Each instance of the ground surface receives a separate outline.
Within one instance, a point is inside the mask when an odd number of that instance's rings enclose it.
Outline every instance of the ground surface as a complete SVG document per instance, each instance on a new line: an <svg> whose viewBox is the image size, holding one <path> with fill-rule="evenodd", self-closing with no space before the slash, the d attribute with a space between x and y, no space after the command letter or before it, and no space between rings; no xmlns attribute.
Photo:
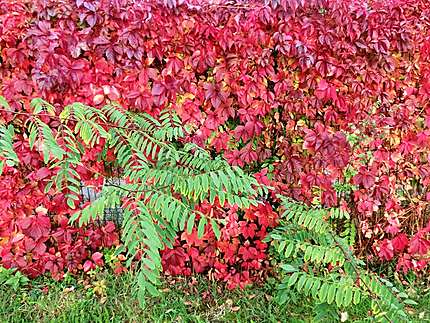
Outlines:
<svg viewBox="0 0 430 323"><path fill-rule="evenodd" d="M276 283L257 286L243 290L228 291L202 277L197 280L187 279L165 280L164 293L160 299L149 300L145 308L141 309L132 296L132 281L130 275L126 274L118 277L105 272L82 278L66 277L65 281L57 282L45 277L28 282L21 282L15 286L3 284L0 288L0 322L144 322L316 322L327 322L339 321L340 313L329 313L326 308L316 306L292 293L290 303L283 306L278 306L274 299ZM415 297L419 305L409 309L417 322L430 321L430 292L421 291L421 295ZM364 305L348 310L348 322L364 322L368 316Z"/></svg>

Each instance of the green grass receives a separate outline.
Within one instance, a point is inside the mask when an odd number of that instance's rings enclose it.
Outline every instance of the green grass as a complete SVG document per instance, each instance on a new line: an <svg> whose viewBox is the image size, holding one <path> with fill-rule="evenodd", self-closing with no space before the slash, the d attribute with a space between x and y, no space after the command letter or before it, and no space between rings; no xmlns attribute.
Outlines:
<svg viewBox="0 0 430 323"><path fill-rule="evenodd" d="M127 274L117 277L107 273L99 273L93 277L79 281L69 276L63 282L56 282L45 277L31 282L31 286L21 287L16 292L10 287L4 286L0 287L0 322L283 322L287 316L293 322L304 322L301 317L305 316L306 310L290 313L287 306L282 307L278 306L273 298L273 288L269 285L242 290L228 291L223 289L216 284L201 278L197 280L179 278L174 281L165 281L164 292L161 298L148 300L146 307L141 309L132 295L132 277Z"/></svg>
<svg viewBox="0 0 430 323"><path fill-rule="evenodd" d="M334 322L339 321L339 313L321 305L315 306L292 291L291 298L287 304L279 306L274 299L276 282L270 281L263 286L256 286L242 290L227 291L220 285L203 278L192 279L179 278L164 280L163 297L156 299L149 299L145 307L141 309L132 294L132 277L128 274L115 276L105 271L89 276L78 278L67 276L65 280L58 282L46 277L18 284L15 289L11 286L4 284L0 287L0 322L147 322ZM411 309L415 322L425 322L430 316L430 292L414 297L419 301L419 305ZM368 304L364 303L348 310L349 322L364 322L368 317Z"/></svg>

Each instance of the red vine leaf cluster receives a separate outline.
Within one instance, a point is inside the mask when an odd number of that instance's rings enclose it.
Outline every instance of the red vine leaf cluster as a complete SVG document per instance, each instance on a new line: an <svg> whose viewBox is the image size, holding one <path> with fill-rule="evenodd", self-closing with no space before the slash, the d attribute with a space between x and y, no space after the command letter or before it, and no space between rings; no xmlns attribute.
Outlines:
<svg viewBox="0 0 430 323"><path fill-rule="evenodd" d="M429 150L430 144L430 4L424 0L357 1L295 0L252 1L209 5L200 1L133 1L129 0L69 1L38 0L34 1L0 0L0 62L1 94L10 101L13 112L0 111L0 120L18 125L26 119L15 112L29 111L29 100L34 97L42 97L59 107L76 100L96 106L115 100L130 110L150 112L155 115L165 107L175 108L184 122L193 126L194 132L188 139L224 155L230 163L257 172L267 166L279 192L307 202L317 198L325 206L347 205L357 227L360 253L369 252L383 260L398 259L398 269L424 269L428 262L428 238L430 166ZM75 268L84 260L90 260L89 250L96 250L100 245L85 236L106 235L111 244L115 239L113 233L91 228L76 230L64 224L67 214L60 196L48 201L41 186L48 175L41 158L22 142L15 145L25 166L21 169L9 169L1 177L0 247L2 263L21 267L28 263L27 271L33 273L47 271L40 266L50 263L51 268ZM267 250L260 244L264 225L257 220L244 219L235 211L227 211L221 216L226 221L221 242L216 242L208 231L202 242L187 234L178 238L176 248L163 253L166 271L185 273L189 270L226 273L219 277L229 281L241 273L240 282L252 280L253 260L259 264ZM98 148L88 154L86 162L102 169L95 161ZM41 205L56 216L39 215L34 210ZM91 178L91 174L83 169L79 172ZM47 263L44 255L51 257Z"/></svg>

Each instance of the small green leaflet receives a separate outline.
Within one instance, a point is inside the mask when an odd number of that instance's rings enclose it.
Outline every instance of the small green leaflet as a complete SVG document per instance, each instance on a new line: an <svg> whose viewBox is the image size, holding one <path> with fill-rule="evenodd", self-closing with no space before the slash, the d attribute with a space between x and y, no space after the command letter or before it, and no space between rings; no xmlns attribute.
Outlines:
<svg viewBox="0 0 430 323"><path fill-rule="evenodd" d="M187 233L190 234L192 233L192 229L193 229L196 216L196 214L197 213L193 212L188 219L187 224Z"/></svg>
<svg viewBox="0 0 430 323"><path fill-rule="evenodd" d="M207 218L203 216L200 219L198 226L197 235L198 235L198 239L201 239L203 237L206 224L207 224Z"/></svg>
<svg viewBox="0 0 430 323"><path fill-rule="evenodd" d="M10 106L6 99L2 96L0 96L0 106L8 110L10 110Z"/></svg>
<svg viewBox="0 0 430 323"><path fill-rule="evenodd" d="M219 240L221 236L220 228L219 227L215 219L211 218L210 220L212 228L216 238L217 239Z"/></svg>

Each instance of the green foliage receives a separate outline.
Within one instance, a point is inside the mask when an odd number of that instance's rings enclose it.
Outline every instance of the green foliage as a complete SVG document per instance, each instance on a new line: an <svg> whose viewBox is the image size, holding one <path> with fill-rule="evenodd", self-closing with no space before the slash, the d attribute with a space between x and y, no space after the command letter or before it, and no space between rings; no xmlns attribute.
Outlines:
<svg viewBox="0 0 430 323"><path fill-rule="evenodd" d="M16 291L20 288L25 285L29 282L29 279L24 275L20 272L14 269L6 269L2 267L0 267L0 285L3 286L7 286L13 290Z"/></svg>
<svg viewBox="0 0 430 323"><path fill-rule="evenodd" d="M105 185L95 201L83 209L76 211L69 221L83 225L101 217L106 209L122 205L124 218L122 232L124 248L118 252L126 251L129 265L138 259L134 266L138 298L143 302L145 294L158 295L159 275L161 268L160 250L166 245L170 246L177 233L186 228L189 233L197 225L198 236L202 236L207 225L211 226L216 235L220 236L219 219L210 217L196 210L195 205L207 199L213 204L217 198L221 206L234 205L245 208L257 204L256 197L267 193L267 188L259 185L256 179L244 173L240 168L231 166L221 158L212 159L208 152L196 145L185 141L186 132L174 111L164 110L157 119L147 114L130 113L114 103L99 109L79 103L66 106L56 118L54 106L40 99L34 99L31 104L33 111L26 123L30 147L39 151L43 156L46 164L57 170L46 186L47 193L52 190L66 192L66 203L73 209L80 202L80 175L76 169L78 165L86 167L82 160L84 153L102 144L104 156L110 149L117 157L111 166L120 170L123 183ZM4 135L0 143L0 151L7 164L14 164L18 162L13 149L13 127L0 129ZM42 120L41 115L59 119L60 125L55 130Z"/></svg>
<svg viewBox="0 0 430 323"><path fill-rule="evenodd" d="M278 322L281 317L289 316L288 322L307 322L308 313L311 309L310 304L306 303L299 306L279 306L273 298L273 286L268 284L245 289L230 290L224 289L217 283L196 275L191 278L177 278L175 284L171 281L162 280L162 287L164 291L161 297L154 299L148 297L145 307L141 308L132 295L134 277L128 273L117 276L108 271L90 272L87 277L67 275L63 281L55 281L46 275L33 280L31 285L23 286L16 291L12 290L9 286L0 284L0 322L16 323L35 322L47 323L62 322L103 323L110 322L115 323L128 322L132 323L143 322L163 323L168 322L191 322L195 323L216 322Z"/></svg>
<svg viewBox="0 0 430 323"><path fill-rule="evenodd" d="M13 148L13 140L15 133L14 127L11 125L6 126L4 125L0 125L0 174L2 174L3 170L5 164L9 166L13 166L19 163L18 157ZM1 99L0 102L1 104Z"/></svg>
<svg viewBox="0 0 430 323"><path fill-rule="evenodd" d="M274 249L281 262L280 268L283 274L282 282L279 287L278 299L280 303L287 302L289 295L289 291L292 287L298 292L310 297L320 304L334 305L341 310L359 304L366 299L371 299L371 309L374 316L378 321L385 322L393 321L397 322L407 320L407 315L402 304L410 302L406 293L401 293L389 282L366 270L363 262L354 256L350 247L350 234L343 238L336 234L332 228L332 222L341 219L349 219L349 215L341 210L310 207L281 196L282 206L285 210L280 225L268 236L273 242Z"/></svg>
<svg viewBox="0 0 430 323"><path fill-rule="evenodd" d="M21 284L16 291L0 279L0 322L119 322L266 322L339 322L340 314L335 306L324 303L315 305L294 290L290 290L293 301L280 305L275 301L276 281L272 278L262 286L253 286L245 289L225 290L218 284L198 275L188 278L177 278L173 286L171 281L162 280L163 295L156 299L148 298L145 308L140 308L132 294L134 277L128 273L117 276L107 270L98 270L87 273L85 277L67 274L62 281L54 281L50 276L42 276L32 280L30 284ZM425 290L416 290L415 298L419 304L412 314L411 322L428 322L430 318L430 296L427 285ZM368 315L368 301L348 309L348 322L368 322L373 320ZM104 253L105 259L111 258L113 250ZM0 267L0 278L2 272Z"/></svg>

